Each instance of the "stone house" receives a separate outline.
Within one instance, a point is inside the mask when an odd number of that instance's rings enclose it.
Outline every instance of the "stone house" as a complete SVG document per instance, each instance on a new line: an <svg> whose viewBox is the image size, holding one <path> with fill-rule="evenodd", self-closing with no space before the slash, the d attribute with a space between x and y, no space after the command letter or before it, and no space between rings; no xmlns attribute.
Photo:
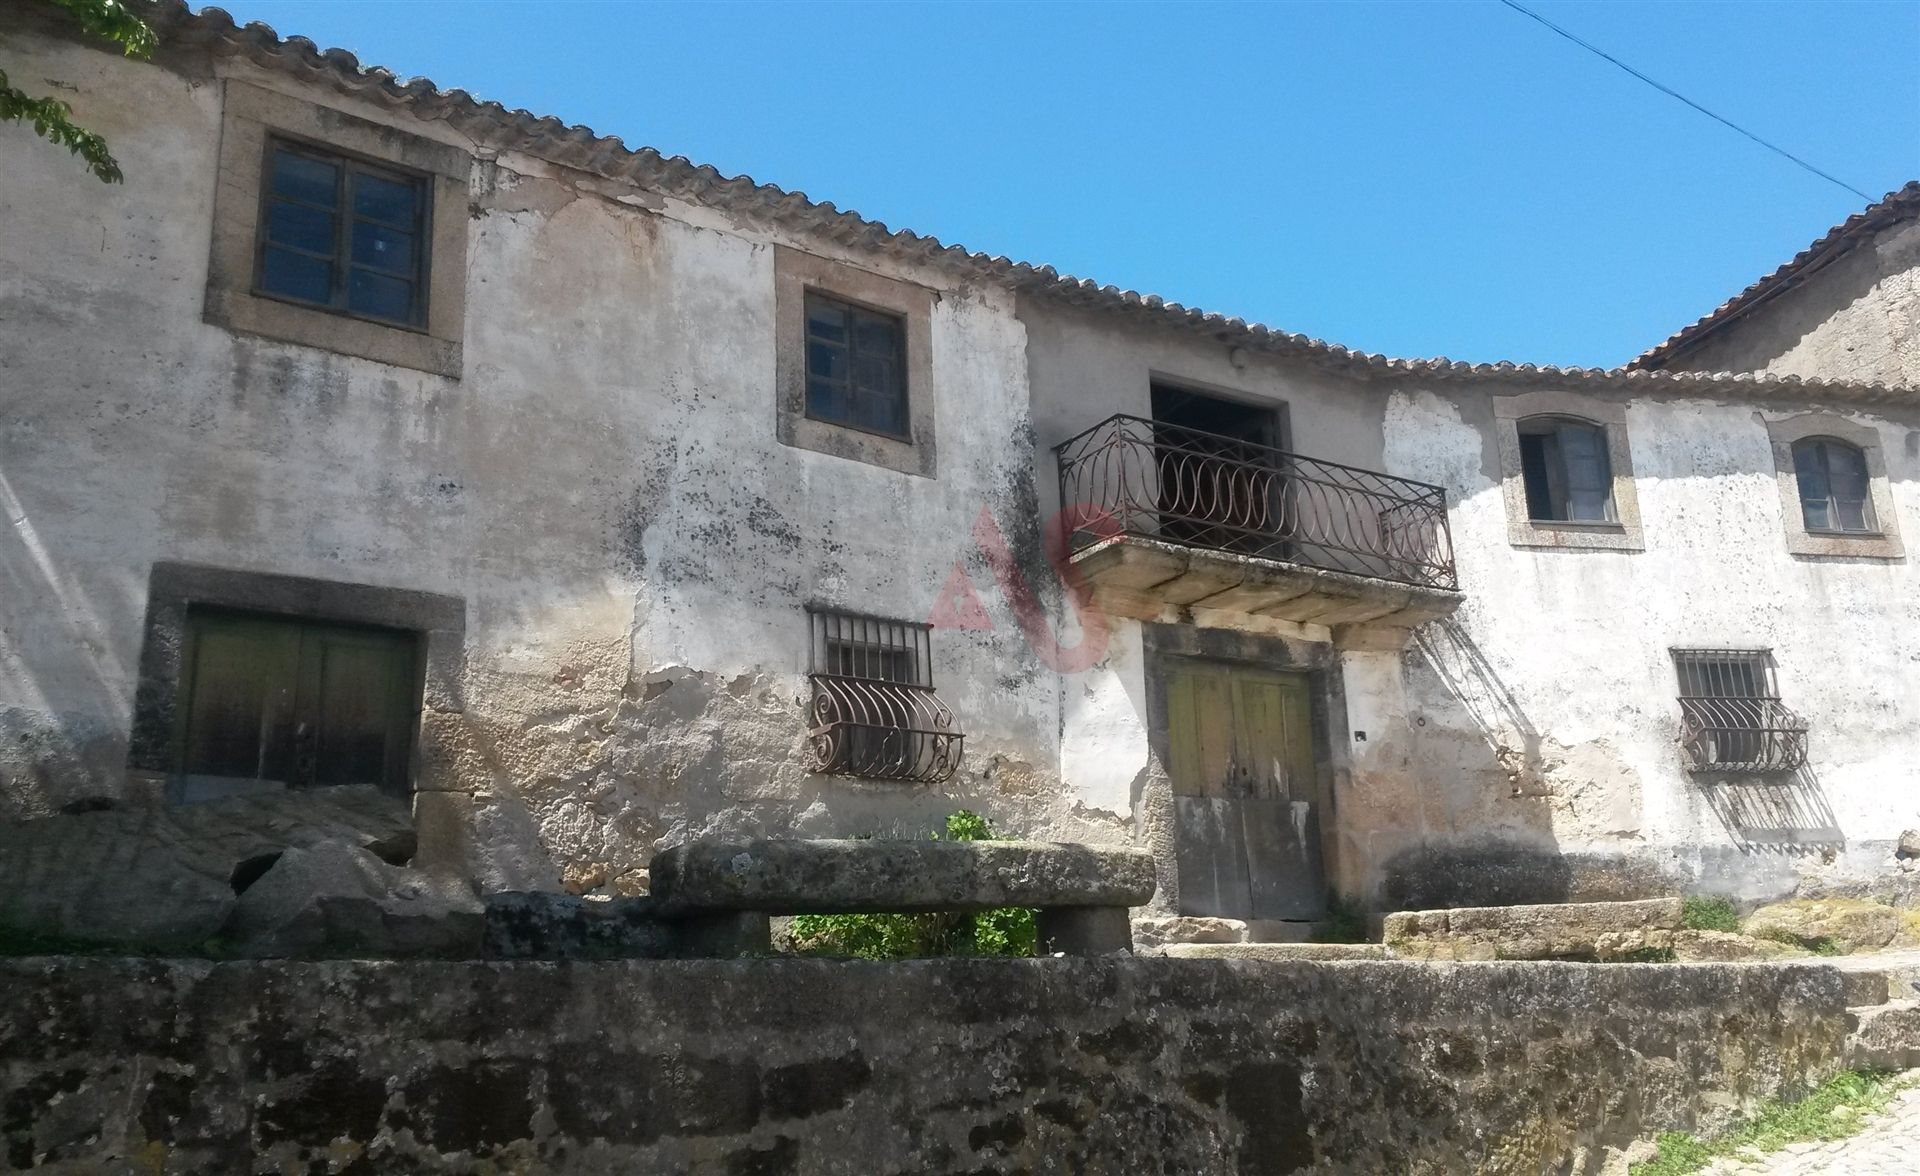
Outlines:
<svg viewBox="0 0 1920 1176"><path fill-rule="evenodd" d="M1762 895L1883 873L1901 828L1920 827L1920 601L1900 535L1920 517L1912 186L1816 246L1757 308L1711 319L1624 370L1574 370L1376 357L960 249L784 191L429 85L172 2L151 8L163 47L144 63L83 43L35 6L0 14L0 69L51 84L114 145L129 182L107 188L20 128L1 128L0 493L0 816L31 820L92 803L189 803L253 788L373 782L412 798L424 864L464 871L488 889L640 890L653 852L692 835L915 833L968 806L1015 835L1154 847L1167 908L1277 922L1318 919L1332 894L1384 906L1710 890Z"/></svg>

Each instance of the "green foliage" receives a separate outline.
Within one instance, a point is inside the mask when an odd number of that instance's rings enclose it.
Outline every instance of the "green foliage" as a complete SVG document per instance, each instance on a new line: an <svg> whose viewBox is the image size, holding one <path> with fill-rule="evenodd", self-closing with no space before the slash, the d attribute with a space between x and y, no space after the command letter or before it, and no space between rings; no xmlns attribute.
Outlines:
<svg viewBox="0 0 1920 1176"><path fill-rule="evenodd" d="M105 183L120 183L124 176L102 137L72 122L70 105L53 97L34 97L11 85L4 71L0 71L0 122L22 122L31 125L37 135L77 155L93 175ZM120 45L127 56L144 58L152 53L156 43L154 31L117 0L48 0L65 11L88 34Z"/></svg>
<svg viewBox="0 0 1920 1176"><path fill-rule="evenodd" d="M790 931L797 950L802 954L875 960L891 960L951 956L993 956L1032 957L1037 951L1037 934L1033 910L1022 908L1002 908L972 913L810 915L793 918ZM945 839L952 841L995 840L987 821L977 813L959 809L945 821ZM928 835L937 841L942 835L938 832Z"/></svg>
<svg viewBox="0 0 1920 1176"><path fill-rule="evenodd" d="M1739 919L1733 904L1726 898L1714 896L1691 896L1683 899L1683 926L1692 930L1736 933L1739 928Z"/></svg>
<svg viewBox="0 0 1920 1176"><path fill-rule="evenodd" d="M1654 1160L1632 1167L1632 1176L1682 1176L1704 1168L1715 1159L1739 1152L1771 1153L1796 1142L1837 1140L1857 1133L1869 1117L1884 1108L1904 1083L1893 1075L1871 1071L1845 1071L1821 1084L1798 1102L1767 1100L1731 1132L1707 1141L1679 1131L1657 1136L1658 1154Z"/></svg>
<svg viewBox="0 0 1920 1176"><path fill-rule="evenodd" d="M1753 937L1807 950L1818 956L1838 956L1847 954L1846 949L1837 941L1830 937L1802 937L1780 927L1767 927L1754 932Z"/></svg>
<svg viewBox="0 0 1920 1176"><path fill-rule="evenodd" d="M1368 943L1368 923L1366 911L1362 907L1349 904L1338 895L1333 895L1328 902L1326 916L1309 936L1309 941L1319 943Z"/></svg>

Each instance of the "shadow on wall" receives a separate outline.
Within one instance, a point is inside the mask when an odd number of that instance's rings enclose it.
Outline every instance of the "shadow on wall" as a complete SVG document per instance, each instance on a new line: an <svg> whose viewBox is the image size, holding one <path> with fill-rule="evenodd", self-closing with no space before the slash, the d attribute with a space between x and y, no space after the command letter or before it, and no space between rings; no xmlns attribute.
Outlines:
<svg viewBox="0 0 1920 1176"><path fill-rule="evenodd" d="M1491 663L1461 624L1449 618L1431 622L1417 630L1414 640L1428 666L1476 726L1511 779L1515 796L1527 792L1527 781L1538 777L1541 737Z"/></svg>
<svg viewBox="0 0 1920 1176"><path fill-rule="evenodd" d="M1743 851L1791 854L1843 848L1846 841L1812 767L1804 765L1789 778L1724 778L1702 781L1699 790L1718 819Z"/></svg>

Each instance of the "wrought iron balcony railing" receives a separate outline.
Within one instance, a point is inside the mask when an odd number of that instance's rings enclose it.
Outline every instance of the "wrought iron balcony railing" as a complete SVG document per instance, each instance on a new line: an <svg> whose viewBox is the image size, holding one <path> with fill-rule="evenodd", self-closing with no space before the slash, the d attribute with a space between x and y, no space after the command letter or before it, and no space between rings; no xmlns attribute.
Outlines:
<svg viewBox="0 0 1920 1176"><path fill-rule="evenodd" d="M1063 504L1084 524L1070 538L1076 550L1119 534L1432 588L1457 589L1458 583L1451 546L1445 492L1441 487L1299 455L1238 439L1127 415L1116 415L1057 446Z"/></svg>
<svg viewBox="0 0 1920 1176"><path fill-rule="evenodd" d="M1807 762L1808 723L1775 697L1681 696L1682 722L1681 741L1694 771L1748 774L1789 773L1797 770Z"/></svg>

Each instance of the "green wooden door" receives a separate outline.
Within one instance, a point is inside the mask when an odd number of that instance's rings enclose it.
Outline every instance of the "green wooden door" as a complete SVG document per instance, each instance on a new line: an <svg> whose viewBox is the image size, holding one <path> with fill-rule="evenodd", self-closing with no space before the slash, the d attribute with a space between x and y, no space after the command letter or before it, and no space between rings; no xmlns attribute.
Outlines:
<svg viewBox="0 0 1920 1176"><path fill-rule="evenodd" d="M410 791L409 758L419 706L417 637L405 632L243 614L197 611L190 614L181 683L175 770L199 791L213 792L248 781L268 781L296 787L357 783L373 784L405 797Z"/></svg>
<svg viewBox="0 0 1920 1176"><path fill-rule="evenodd" d="M1246 919L1317 919L1325 913L1325 895L1319 825L1319 777L1313 754L1310 692L1307 677L1186 662L1168 676L1169 765L1176 815L1176 850L1182 913Z"/></svg>

